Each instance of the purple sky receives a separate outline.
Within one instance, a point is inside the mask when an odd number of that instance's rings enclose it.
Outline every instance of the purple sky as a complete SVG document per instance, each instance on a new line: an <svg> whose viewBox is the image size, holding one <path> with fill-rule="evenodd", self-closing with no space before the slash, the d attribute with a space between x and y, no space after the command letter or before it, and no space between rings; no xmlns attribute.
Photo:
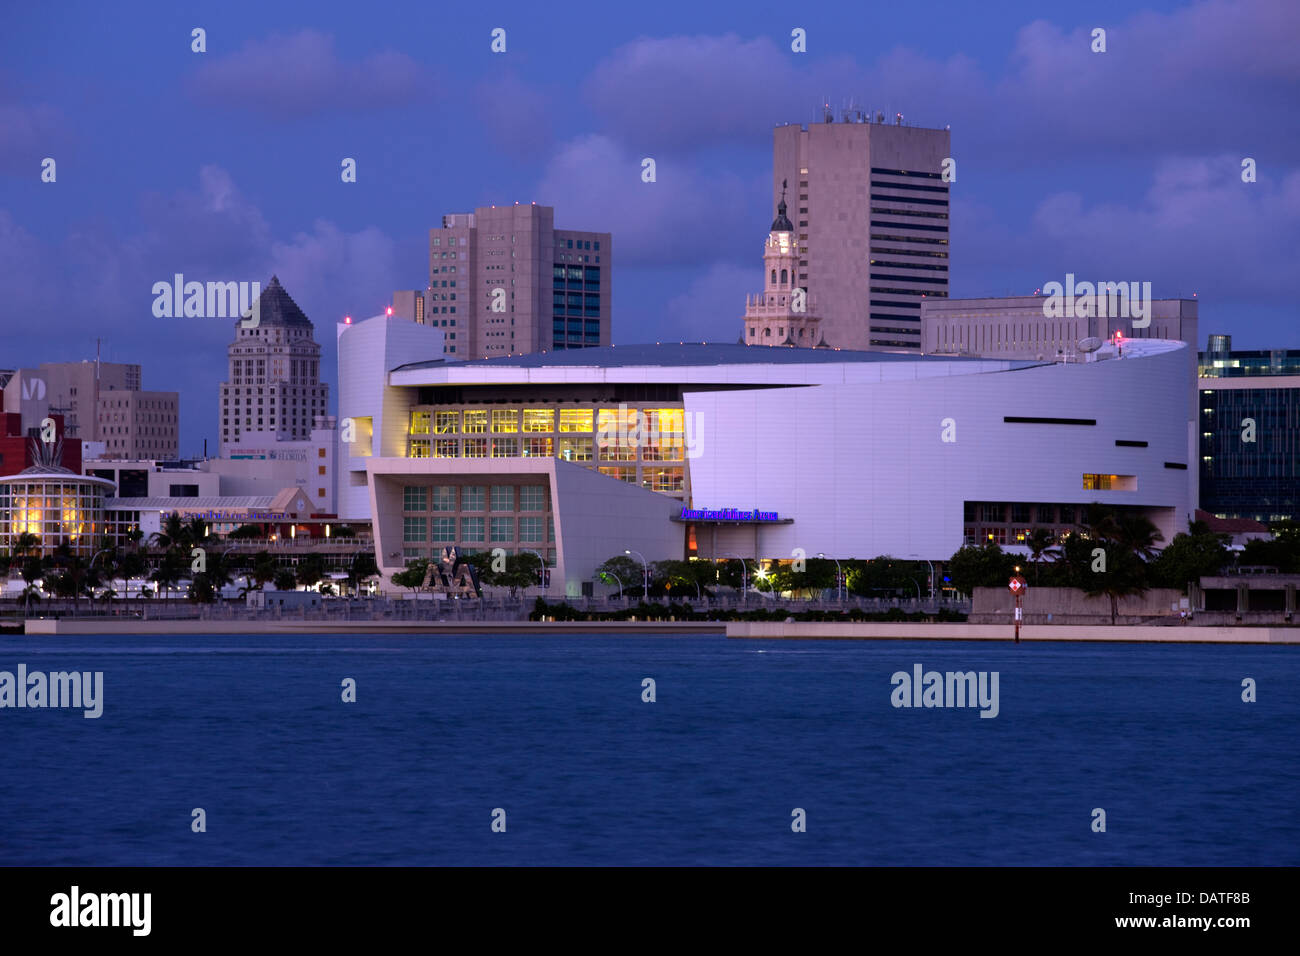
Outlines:
<svg viewBox="0 0 1300 956"><path fill-rule="evenodd" d="M335 320L380 312L393 289L424 287L427 231L443 213L517 201L555 205L557 226L614 233L614 342L737 338L745 294L761 289L761 247L769 221L772 125L813 120L823 99L904 114L919 125L950 125L958 173L952 204L952 294L1023 294L1072 270L1082 278L1151 281L1156 297L1198 295L1202 333L1229 331L1240 348L1300 347L1300 123L1300 4L1292 0L1065 4L837 5L791 12L787 5L656 3L643 9L582 2L553 8L516 4L468 14L426 3L363 5L326 1L292 13L246 2L199 4L196 12L160 2L115 9L88 3L7 11L0 42L0 368L93 357L97 335L109 360L141 362L146 387L182 392L182 453L191 455L216 434L217 383L224 378L227 321L153 318L151 285L180 271L193 280L266 280L274 271L316 324L331 382ZM358 183L340 183L342 157L358 159ZM640 182L640 159L656 158L658 182ZM808 53L790 52L792 28L807 29ZM507 53L489 51L491 29L507 29ZM1090 52L1092 28L1107 29L1107 53ZM56 158L58 182L40 182L41 160ZM191 52L190 30L207 29L207 53ZM1242 158L1256 159L1258 182L1241 182Z"/></svg>

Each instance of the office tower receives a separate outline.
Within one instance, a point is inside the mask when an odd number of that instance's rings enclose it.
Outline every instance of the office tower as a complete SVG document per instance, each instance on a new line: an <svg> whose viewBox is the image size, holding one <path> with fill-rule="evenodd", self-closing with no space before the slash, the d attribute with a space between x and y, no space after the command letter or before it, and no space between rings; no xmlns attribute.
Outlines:
<svg viewBox="0 0 1300 956"><path fill-rule="evenodd" d="M105 446L104 457L112 459L173 459L179 454L179 394L175 392L128 390L109 390L100 392L97 408L97 434Z"/></svg>
<svg viewBox="0 0 1300 956"><path fill-rule="evenodd" d="M41 419L51 414L64 416L68 437L91 441L103 439L98 430L97 402L99 393L112 390L139 390L141 386L141 365L84 360L80 362L43 363L36 369L17 369L5 387L5 411L21 413L24 428L38 427Z"/></svg>
<svg viewBox="0 0 1300 956"><path fill-rule="evenodd" d="M419 290L398 290L393 293L392 302L392 315L419 324L425 324L426 292Z"/></svg>
<svg viewBox="0 0 1300 956"><path fill-rule="evenodd" d="M919 313L922 297L947 297L949 286L949 184L944 177L944 160L951 157L949 131L905 126L900 114L887 123L884 115L850 111L837 117L827 109L822 123L780 126L774 130L773 205L779 200L784 183L788 183L798 257L797 285L816 297L821 318L820 333L833 348L920 352Z"/></svg>
<svg viewBox="0 0 1300 956"><path fill-rule="evenodd" d="M1035 360L1074 360L1080 358L1079 342L1090 336L1109 341L1118 331L1125 339L1157 339L1183 341L1197 348L1198 299L1150 299L1146 326L1134 328L1134 317L1117 314L1131 309L1112 309L1107 296L1086 305L1081 301L1053 316L1047 295L1031 295L961 299L925 298L920 311L922 351L926 354L958 355Z"/></svg>
<svg viewBox="0 0 1300 956"><path fill-rule="evenodd" d="M275 440L298 441L310 438L315 419L328 413L328 386L319 380L320 346L313 339L313 325L274 275L259 297L258 325L246 328L244 318L235 321L236 337L228 348L228 380L220 385L221 456L247 432L257 432Z"/></svg>
<svg viewBox="0 0 1300 956"><path fill-rule="evenodd" d="M36 369L18 369L5 386L4 411L19 414L24 431L39 428L45 417L58 416L66 422L67 438L104 443L106 458L138 457L169 458L179 453L179 393L141 390L141 365L86 360L66 363L43 363Z"/></svg>
<svg viewBox="0 0 1300 956"><path fill-rule="evenodd" d="M1203 509L1221 518L1249 518L1265 522L1300 519L1300 350L1232 350L1229 335L1210 335L1207 351L1200 354L1198 387L1200 416L1200 502Z"/></svg>
<svg viewBox="0 0 1300 956"><path fill-rule="evenodd" d="M430 230L430 275L424 323L444 331L445 355L458 359L475 359L548 350L591 347L611 344L611 234L554 229L552 206L520 205L477 208L473 213L445 215L440 228Z"/></svg>

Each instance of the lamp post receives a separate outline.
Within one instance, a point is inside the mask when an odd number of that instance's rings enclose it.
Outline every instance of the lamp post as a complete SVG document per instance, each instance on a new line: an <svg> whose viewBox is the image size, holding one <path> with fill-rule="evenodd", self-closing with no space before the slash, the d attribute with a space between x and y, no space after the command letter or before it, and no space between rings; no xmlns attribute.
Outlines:
<svg viewBox="0 0 1300 956"><path fill-rule="evenodd" d="M546 591L546 566L543 556L537 551L533 549L520 547L520 551L531 553L538 557L542 573L541 582L541 590Z"/></svg>
<svg viewBox="0 0 1300 956"><path fill-rule="evenodd" d="M629 549L625 549L625 554L630 555L636 555L641 561L643 565L643 600L648 601L648 564L645 558L640 552Z"/></svg>
<svg viewBox="0 0 1300 956"><path fill-rule="evenodd" d="M837 568L837 603L842 603L843 598L841 589L842 583L842 569L837 559L832 558ZM821 559L825 559L825 553L819 553L818 556Z"/></svg>
<svg viewBox="0 0 1300 956"><path fill-rule="evenodd" d="M88 574L93 571L94 565L99 556L114 550L112 547L98 550L92 557L88 566ZM93 585L91 588L92 608L93 610ZM110 578L109 587L111 590L112 584L112 579Z"/></svg>
<svg viewBox="0 0 1300 956"><path fill-rule="evenodd" d="M733 552L724 552L724 554L734 557L739 560L742 566L742 603L747 603L747 566L744 559Z"/></svg>
<svg viewBox="0 0 1300 956"><path fill-rule="evenodd" d="M930 574L930 597L933 602L936 596L936 578L933 564L930 560L920 558L919 555L913 554L908 556L923 561L928 565Z"/></svg>
<svg viewBox="0 0 1300 956"><path fill-rule="evenodd" d="M611 571L604 571L599 573L601 576L607 575L613 578L618 583L620 600L624 597L623 590L623 585L618 575Z"/></svg>

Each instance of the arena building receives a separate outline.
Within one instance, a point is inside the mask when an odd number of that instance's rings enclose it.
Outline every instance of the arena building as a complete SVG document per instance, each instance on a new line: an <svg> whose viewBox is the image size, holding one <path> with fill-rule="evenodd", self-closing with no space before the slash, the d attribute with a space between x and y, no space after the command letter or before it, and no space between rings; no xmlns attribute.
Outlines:
<svg viewBox="0 0 1300 956"><path fill-rule="evenodd" d="M1119 355L1110 344L1078 363L714 344L619 346L448 363L440 357L391 365L380 383L372 380L376 357L398 355L385 336L405 334L394 321L379 316L340 336L340 431L354 438L340 448L340 519L372 520L378 561L386 575L452 544L466 550L536 551L551 569L552 595L588 593L595 568L609 557L789 559L793 556L947 558L964 543L991 541L1014 548L1034 526L1073 529L1081 506L1097 501L1146 513L1168 539L1186 527L1195 507L1189 468L1195 423L1188 423L1187 381L1195 356L1183 341L1149 340L1127 343Z"/></svg>

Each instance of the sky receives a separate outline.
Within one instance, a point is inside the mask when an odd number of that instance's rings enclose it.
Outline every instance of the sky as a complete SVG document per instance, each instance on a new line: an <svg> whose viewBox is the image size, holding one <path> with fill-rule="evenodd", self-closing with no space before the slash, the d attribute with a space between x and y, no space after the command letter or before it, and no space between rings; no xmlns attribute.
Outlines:
<svg viewBox="0 0 1300 956"><path fill-rule="evenodd" d="M316 325L324 379L335 385L335 322L380 313L396 290L426 286L428 230L446 213L515 202L553 205L556 227L613 233L613 342L735 341L747 294L762 291L762 246L771 220L772 127L818 120L823 102L903 113L909 124L950 128L957 175L951 194L951 296L1027 294L1053 280L1151 281L1155 298L1197 296L1202 334L1229 332L1235 348L1300 348L1300 2L1253 0L845 4L724 3L522 4L161 2L28 4L0 1L0 369L93 358L142 364L144 388L181 393L181 455L216 449L218 394L234 329L227 319L155 318L152 287L179 272L195 281L280 281ZM341 181L343 158L356 159L356 183ZM644 157L656 159L656 182L641 181ZM806 53L792 50L793 29L806 31ZM55 159L55 181L41 181L44 159ZM495 28L505 30L505 52L491 51ZM205 30L205 52L193 51L193 29ZM1105 52L1093 52L1095 29L1105 29ZM1254 160L1255 182L1243 182L1243 160Z"/></svg>

